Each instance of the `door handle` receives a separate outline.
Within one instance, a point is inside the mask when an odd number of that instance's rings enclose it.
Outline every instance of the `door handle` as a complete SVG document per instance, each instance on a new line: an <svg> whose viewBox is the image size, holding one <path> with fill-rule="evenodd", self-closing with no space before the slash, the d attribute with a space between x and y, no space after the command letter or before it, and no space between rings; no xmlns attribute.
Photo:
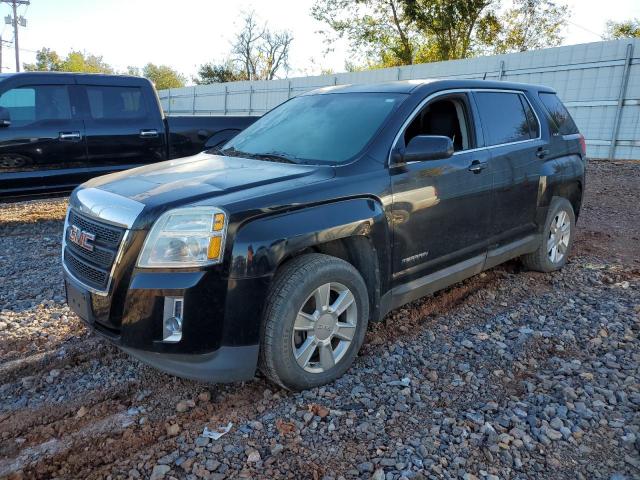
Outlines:
<svg viewBox="0 0 640 480"><path fill-rule="evenodd" d="M59 140L64 141L76 141L81 139L81 136L80 132L76 131L74 132L59 132Z"/></svg>
<svg viewBox="0 0 640 480"><path fill-rule="evenodd" d="M474 160L467 169L475 174L481 173L480 172L487 166L487 162L485 161Z"/></svg>
<svg viewBox="0 0 640 480"><path fill-rule="evenodd" d="M154 138L158 137L158 130L156 129L141 129L139 135L140 137L145 138Z"/></svg>
<svg viewBox="0 0 640 480"><path fill-rule="evenodd" d="M536 156L541 159L545 158L549 153L549 150L541 148L539 148L536 153Z"/></svg>

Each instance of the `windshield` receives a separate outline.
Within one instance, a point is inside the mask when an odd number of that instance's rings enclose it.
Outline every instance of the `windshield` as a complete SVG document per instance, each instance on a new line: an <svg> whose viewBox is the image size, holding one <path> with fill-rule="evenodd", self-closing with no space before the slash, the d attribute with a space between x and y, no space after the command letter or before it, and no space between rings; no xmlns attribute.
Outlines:
<svg viewBox="0 0 640 480"><path fill-rule="evenodd" d="M329 163L334 164L346 162L360 152L367 144L389 116L406 96L402 94L388 93L338 93L332 94L309 95L297 97L281 105L264 116L239 134L222 147L221 153L239 156L245 154L254 158L275 159L279 158L298 163Z"/></svg>

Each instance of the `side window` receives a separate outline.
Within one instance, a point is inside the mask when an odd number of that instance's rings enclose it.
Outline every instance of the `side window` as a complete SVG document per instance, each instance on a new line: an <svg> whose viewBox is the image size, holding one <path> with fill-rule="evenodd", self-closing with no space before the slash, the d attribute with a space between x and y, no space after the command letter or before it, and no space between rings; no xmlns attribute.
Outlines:
<svg viewBox="0 0 640 480"><path fill-rule="evenodd" d="M538 120L526 98L522 95L520 95L520 99L525 112L526 117L528 122L530 133L530 138L537 138L540 134L540 126Z"/></svg>
<svg viewBox="0 0 640 480"><path fill-rule="evenodd" d="M527 103L521 94L515 93L491 92L477 92L476 97L479 113L489 146L526 140L537 137L537 133L531 128L528 116L522 104ZM535 119L532 111L530 115Z"/></svg>
<svg viewBox="0 0 640 480"><path fill-rule="evenodd" d="M556 95L551 93L540 93L539 97L550 115L552 120L552 130L556 133L563 135L573 134L578 133L578 128L564 105Z"/></svg>
<svg viewBox="0 0 640 480"><path fill-rule="evenodd" d="M405 146L414 137L420 135L439 135L446 136L452 139L455 152L473 148L472 130L470 124L467 104L464 96L454 96L456 97L439 98L429 103L419 112L406 129L404 135Z"/></svg>
<svg viewBox="0 0 640 480"><path fill-rule="evenodd" d="M91 118L98 120L104 119L109 120L115 120L141 118L146 116L146 110L141 89L136 87L85 86L89 103Z"/></svg>
<svg viewBox="0 0 640 480"><path fill-rule="evenodd" d="M67 87L63 85L38 85L15 88L0 94L0 105L10 111L11 127L23 127L40 121L55 120L68 120L72 118L71 107Z"/></svg>

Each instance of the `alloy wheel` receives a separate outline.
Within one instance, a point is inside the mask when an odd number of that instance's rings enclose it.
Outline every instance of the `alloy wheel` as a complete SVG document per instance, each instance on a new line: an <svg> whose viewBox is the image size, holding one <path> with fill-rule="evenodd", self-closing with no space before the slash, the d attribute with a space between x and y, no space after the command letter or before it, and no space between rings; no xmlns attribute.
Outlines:
<svg viewBox="0 0 640 480"><path fill-rule="evenodd" d="M556 264L562 261L566 254L569 245L571 230L571 224L569 216L564 210L560 210L553 219L550 226L549 235L547 242L547 252L549 260L553 263Z"/></svg>
<svg viewBox="0 0 640 480"><path fill-rule="evenodd" d="M345 355L355 336L358 319L356 302L353 293L345 286L339 283L331 282L322 285L312 292L297 313L292 334L292 346L294 357L299 366L309 373L322 373L334 367Z"/></svg>

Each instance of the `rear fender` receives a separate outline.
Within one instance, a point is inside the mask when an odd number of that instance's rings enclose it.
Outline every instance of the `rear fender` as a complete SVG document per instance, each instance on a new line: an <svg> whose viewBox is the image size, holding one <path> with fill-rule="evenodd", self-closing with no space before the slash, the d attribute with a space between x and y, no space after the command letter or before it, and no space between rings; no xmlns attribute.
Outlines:
<svg viewBox="0 0 640 480"><path fill-rule="evenodd" d="M547 162L543 165L539 182L537 223L541 229L544 226L548 210L552 200L556 196L566 198L572 203L577 218L580 210L584 188L585 170L585 163L578 154L556 158Z"/></svg>

